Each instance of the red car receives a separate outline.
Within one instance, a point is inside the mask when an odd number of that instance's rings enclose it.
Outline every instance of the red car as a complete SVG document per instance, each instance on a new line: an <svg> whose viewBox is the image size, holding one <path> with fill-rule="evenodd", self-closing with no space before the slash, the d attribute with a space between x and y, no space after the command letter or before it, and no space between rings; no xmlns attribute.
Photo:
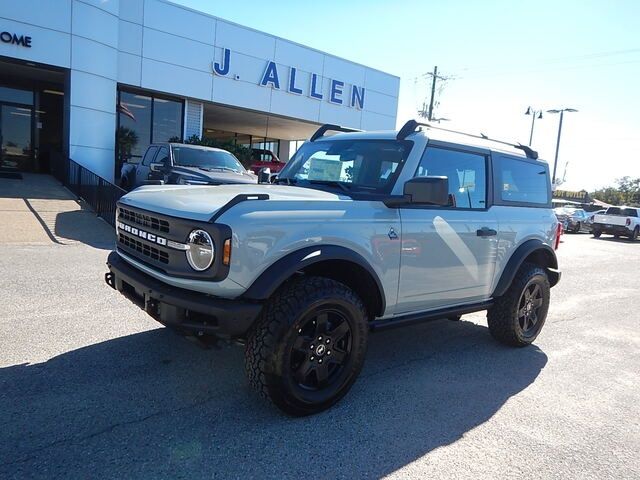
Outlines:
<svg viewBox="0 0 640 480"><path fill-rule="evenodd" d="M252 163L249 169L256 174L258 174L261 168L269 168L273 174L282 170L286 163L280 160L271 150L263 149L252 149Z"/></svg>

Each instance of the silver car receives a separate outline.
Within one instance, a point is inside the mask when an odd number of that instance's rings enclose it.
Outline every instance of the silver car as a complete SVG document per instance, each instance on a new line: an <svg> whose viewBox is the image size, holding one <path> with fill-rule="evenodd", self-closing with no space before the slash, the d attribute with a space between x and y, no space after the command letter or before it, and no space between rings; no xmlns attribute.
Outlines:
<svg viewBox="0 0 640 480"><path fill-rule="evenodd" d="M245 346L245 364L250 383L277 406L291 415L308 415L329 408L347 393L363 367L370 332L486 310L490 334L504 344L521 347L533 343L544 325L550 301L550 289L561 279L556 257L560 228L552 209L548 163L538 160L536 152L527 148L408 121L398 132L360 132L325 124L297 152L280 173L275 184L202 186L144 186L122 197L118 205L116 250L109 255L106 282L144 308L152 317L175 330L201 338L214 335L237 339ZM330 129L342 132L332 136L325 135Z"/></svg>

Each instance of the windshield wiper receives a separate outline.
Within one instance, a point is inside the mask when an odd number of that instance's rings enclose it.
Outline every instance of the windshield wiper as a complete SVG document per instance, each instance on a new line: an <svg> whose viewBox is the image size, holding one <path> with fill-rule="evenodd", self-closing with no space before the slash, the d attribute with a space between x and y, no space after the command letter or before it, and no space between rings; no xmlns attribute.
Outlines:
<svg viewBox="0 0 640 480"><path fill-rule="evenodd" d="M225 171L233 171L231 172L241 173L241 171L229 167L223 166L193 166L201 170L206 171L220 170Z"/></svg>
<svg viewBox="0 0 640 480"><path fill-rule="evenodd" d="M332 180L309 180L307 181L311 184L316 184L321 185L334 186L339 188L346 192L350 192L350 189L348 185L343 182Z"/></svg>

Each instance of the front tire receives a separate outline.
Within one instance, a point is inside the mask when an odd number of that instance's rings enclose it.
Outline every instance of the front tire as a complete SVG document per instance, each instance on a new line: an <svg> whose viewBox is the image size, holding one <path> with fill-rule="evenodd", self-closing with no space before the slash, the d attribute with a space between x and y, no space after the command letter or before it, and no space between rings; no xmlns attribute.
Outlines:
<svg viewBox="0 0 640 480"><path fill-rule="evenodd" d="M575 228L574 227L573 233L577 234L580 233L582 227L580 222L578 222Z"/></svg>
<svg viewBox="0 0 640 480"><path fill-rule="evenodd" d="M245 367L251 385L264 397L268 398L285 413L295 416L303 416L317 413L331 407L347 393L355 381L364 363L369 329L365 307L359 297L345 285L330 279L318 277L301 277L283 286L269 301L248 337L245 350Z"/></svg>
<svg viewBox="0 0 640 480"><path fill-rule="evenodd" d="M507 292L502 296L496 299L494 304L488 311L487 316L490 333L497 340L507 345L521 347L531 344L538 336L545 322L550 302L550 284L546 273L544 269L536 265L525 263L520 268Z"/></svg>
<svg viewBox="0 0 640 480"><path fill-rule="evenodd" d="M593 232L592 233L594 238L600 238L601 234L602 234L602 232L598 230L593 230Z"/></svg>

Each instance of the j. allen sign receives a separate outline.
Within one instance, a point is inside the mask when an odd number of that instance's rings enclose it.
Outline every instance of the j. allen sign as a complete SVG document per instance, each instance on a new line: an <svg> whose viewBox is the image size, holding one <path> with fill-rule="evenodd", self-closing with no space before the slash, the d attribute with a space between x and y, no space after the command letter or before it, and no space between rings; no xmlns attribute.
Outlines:
<svg viewBox="0 0 640 480"><path fill-rule="evenodd" d="M2 31L4 32L0 32L0 41L3 43L19 45L27 48L31 48L32 39L30 36L20 35L6 31Z"/></svg>
<svg viewBox="0 0 640 480"><path fill-rule="evenodd" d="M311 98L318 100L323 100L328 92L326 100L330 103L363 109L365 100L365 88L354 85L349 90L345 91L345 81L330 79L329 91L323 93L321 87L321 75L314 73L310 73L310 81L306 93L297 78L298 72L295 67L288 67L288 78L282 76L285 72L280 71L277 64L273 61L267 61L266 68L258 83L258 85L278 89L284 88L291 93L301 95L305 93ZM231 49L224 48L222 52L222 62L213 62L213 71L216 75L225 76L229 75L231 64Z"/></svg>

